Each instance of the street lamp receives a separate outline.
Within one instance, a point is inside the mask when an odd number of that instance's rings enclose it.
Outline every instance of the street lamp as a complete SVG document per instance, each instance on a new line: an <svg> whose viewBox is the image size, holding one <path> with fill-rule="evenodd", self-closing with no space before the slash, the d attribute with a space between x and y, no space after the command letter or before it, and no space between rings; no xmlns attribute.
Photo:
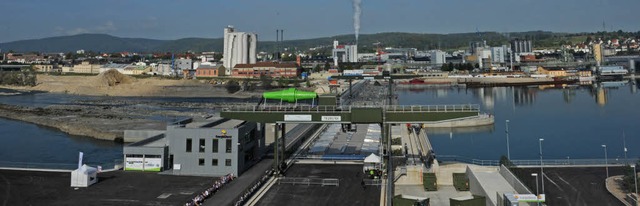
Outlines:
<svg viewBox="0 0 640 206"><path fill-rule="evenodd" d="M539 146L540 162L540 166L542 182L542 193L544 193L544 179L543 162L543 158L542 147L542 143L544 140L545 139L541 138L539 140Z"/></svg>
<svg viewBox="0 0 640 206"><path fill-rule="evenodd" d="M604 149L605 161L606 175L607 179L609 176L608 165L607 150L607 145L603 145L605 144L601 145Z"/></svg>
<svg viewBox="0 0 640 206"><path fill-rule="evenodd" d="M536 184L536 195L539 195L538 184L538 174L536 173L532 173L531 176L535 177L536 181L535 180Z"/></svg>
<svg viewBox="0 0 640 206"><path fill-rule="evenodd" d="M508 128L509 128L508 126L510 121L508 120L505 121L506 127L505 131L506 133L507 152L507 156L509 160L511 160L510 155L510 151L509 136L509 132Z"/></svg>
<svg viewBox="0 0 640 206"><path fill-rule="evenodd" d="M638 196L637 178L636 165L632 165L631 167L633 167L634 171L633 176L634 174L634 184L636 196L635 194L636 201L635 199L636 203L636 206L637 206L639 205Z"/></svg>

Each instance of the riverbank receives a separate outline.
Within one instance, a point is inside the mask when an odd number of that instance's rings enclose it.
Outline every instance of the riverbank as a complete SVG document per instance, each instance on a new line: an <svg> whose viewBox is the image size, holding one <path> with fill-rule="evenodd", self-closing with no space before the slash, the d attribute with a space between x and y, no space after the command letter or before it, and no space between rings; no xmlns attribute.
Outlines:
<svg viewBox="0 0 640 206"><path fill-rule="evenodd" d="M94 96L112 96L135 97L221 97L248 98L261 95L259 93L251 92L245 92L227 93L225 86L214 85L205 80L163 79L159 77L137 78L126 76L112 77L118 75L76 76L60 76L44 74L38 74L36 86L0 86L1 88L17 90L23 92L45 92Z"/></svg>
<svg viewBox="0 0 640 206"><path fill-rule="evenodd" d="M92 137L97 139L113 141L121 141L123 136L123 131L129 129L162 129L166 127L166 123L160 121L156 121L129 117L114 112L108 108L104 108L101 110L91 110L75 106L66 106L62 105L50 108L34 108L0 104L0 117L3 118L27 122L39 125L58 129L71 135Z"/></svg>

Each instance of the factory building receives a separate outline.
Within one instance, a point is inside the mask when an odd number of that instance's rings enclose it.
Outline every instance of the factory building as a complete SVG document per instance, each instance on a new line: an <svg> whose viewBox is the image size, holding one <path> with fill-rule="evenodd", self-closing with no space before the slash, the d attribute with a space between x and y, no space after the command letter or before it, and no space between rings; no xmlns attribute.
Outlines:
<svg viewBox="0 0 640 206"><path fill-rule="evenodd" d="M435 50L431 52L430 55L431 64L434 65L438 66L442 65L446 63L446 53L442 51L438 50Z"/></svg>
<svg viewBox="0 0 640 206"><path fill-rule="evenodd" d="M504 47L492 47L490 48L492 63L495 63L500 64L505 63L505 51Z"/></svg>
<svg viewBox="0 0 640 206"><path fill-rule="evenodd" d="M123 150L125 161L125 170L148 171L164 171L165 174L206 176L221 176L231 173L238 176L255 164L262 155L265 142L262 126L257 123L238 120L232 120L216 117L201 121L185 120L174 123L168 126L166 131L138 142L125 146Z"/></svg>
<svg viewBox="0 0 640 206"><path fill-rule="evenodd" d="M223 64L226 69L225 75L231 75L232 69L237 64L252 64L256 63L256 58L257 36L255 33L239 32L235 32L235 29L231 26L229 26L224 29L224 39Z"/></svg>
<svg viewBox="0 0 640 206"><path fill-rule="evenodd" d="M353 63L358 62L358 54L357 45L340 45L338 41L334 39L333 46L333 50L332 54L335 66L339 66L339 62L349 62Z"/></svg>
<svg viewBox="0 0 640 206"><path fill-rule="evenodd" d="M523 53L531 53L533 50L532 41L530 40L522 40L516 39L511 42L511 51L518 56L518 54Z"/></svg>

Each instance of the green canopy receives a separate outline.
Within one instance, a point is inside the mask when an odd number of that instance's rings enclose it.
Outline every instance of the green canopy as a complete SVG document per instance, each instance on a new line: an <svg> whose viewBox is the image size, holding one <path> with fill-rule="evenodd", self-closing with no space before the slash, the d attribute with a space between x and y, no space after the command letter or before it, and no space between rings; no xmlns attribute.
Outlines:
<svg viewBox="0 0 640 206"><path fill-rule="evenodd" d="M299 100L313 99L317 97L317 94L314 92L301 91L297 90L294 88L285 89L285 90L270 92L264 92L262 96L266 99L279 100L293 103Z"/></svg>

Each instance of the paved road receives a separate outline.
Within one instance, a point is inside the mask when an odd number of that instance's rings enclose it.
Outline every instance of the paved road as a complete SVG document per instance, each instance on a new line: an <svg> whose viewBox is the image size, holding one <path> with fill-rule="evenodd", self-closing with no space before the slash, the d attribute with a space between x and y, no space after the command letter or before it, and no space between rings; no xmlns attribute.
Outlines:
<svg viewBox="0 0 640 206"><path fill-rule="evenodd" d="M89 187L77 189L70 187L70 172L40 172L0 170L0 205L181 205L212 184L216 178L210 177L199 177L159 175L154 173L132 172L117 171L98 174L99 182Z"/></svg>
<svg viewBox="0 0 640 206"><path fill-rule="evenodd" d="M546 177L545 186L546 201L548 205L579 206L593 205L594 206L618 206L623 204L606 190L605 183L606 173L605 168L597 167L585 167L583 168L544 168L544 172ZM523 181L523 183L533 191L536 192L535 178L531 176L531 173L540 173L540 168L526 168L518 169L512 170L516 176ZM624 174L622 167L609 167L609 172L611 176ZM541 189L541 182L538 187Z"/></svg>

